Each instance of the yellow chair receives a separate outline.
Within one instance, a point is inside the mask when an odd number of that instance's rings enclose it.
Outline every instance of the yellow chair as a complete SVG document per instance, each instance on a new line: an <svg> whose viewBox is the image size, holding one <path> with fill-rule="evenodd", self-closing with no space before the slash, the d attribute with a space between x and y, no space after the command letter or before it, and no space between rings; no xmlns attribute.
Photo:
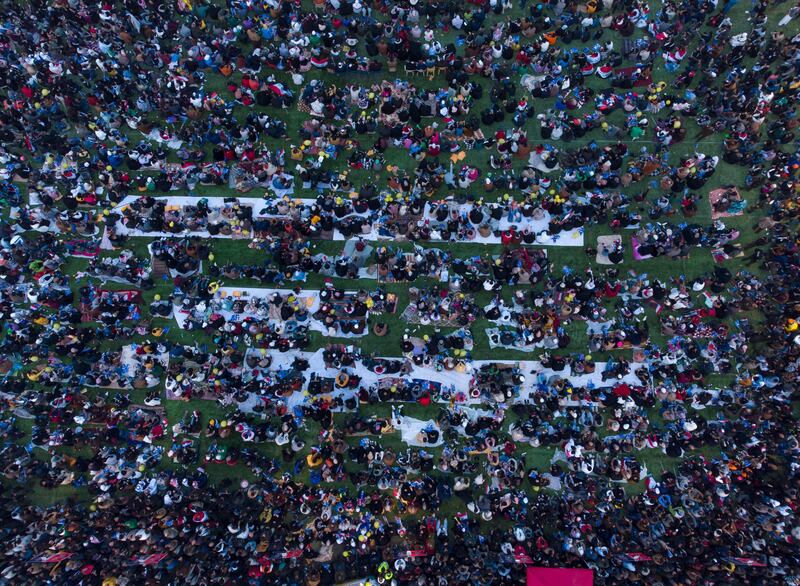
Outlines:
<svg viewBox="0 0 800 586"><path fill-rule="evenodd" d="M426 69L426 75L428 80L433 80L436 74L436 67L429 67L427 68Z"/></svg>

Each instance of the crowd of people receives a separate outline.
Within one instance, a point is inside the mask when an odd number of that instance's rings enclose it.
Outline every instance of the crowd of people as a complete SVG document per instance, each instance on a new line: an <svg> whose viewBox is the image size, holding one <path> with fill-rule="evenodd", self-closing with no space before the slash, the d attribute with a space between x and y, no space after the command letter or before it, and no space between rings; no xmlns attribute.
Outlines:
<svg viewBox="0 0 800 586"><path fill-rule="evenodd" d="M800 83L800 8L782 0L705 0L471 1L409 0L179 0L175 2L0 0L0 319L1 584L373 584L521 584L531 566L589 569L596 584L795 584L800 578L800 432L797 413L800 364L800 137L795 134Z"/></svg>

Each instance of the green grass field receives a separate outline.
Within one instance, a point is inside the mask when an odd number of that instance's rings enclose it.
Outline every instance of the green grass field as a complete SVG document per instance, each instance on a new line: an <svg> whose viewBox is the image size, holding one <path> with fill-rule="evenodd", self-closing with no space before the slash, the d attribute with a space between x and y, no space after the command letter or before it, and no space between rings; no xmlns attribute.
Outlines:
<svg viewBox="0 0 800 586"><path fill-rule="evenodd" d="M689 279L710 272L715 264L708 249L693 249L689 258L681 260L662 258L634 261L628 245L620 272L645 273L666 280L682 275ZM702 190L703 194L722 185L735 184L750 204L745 215L724 220L726 224L742 231L738 243L747 244L757 238L751 228L762 212L754 207L758 195L744 188L745 169L720 162L716 174ZM407 326L399 317L408 302L408 284L397 283L385 287L399 297L397 314L381 318L389 324L389 334L382 338L370 336L356 343L365 350L381 356L399 356L401 335L408 329L422 334L427 328ZM212 240L215 262L262 263L266 258L265 252L248 248L249 241ZM556 273L563 268L603 270L581 247L547 247L547 254ZM475 359L521 360L534 358L539 354L490 349L484 331L490 324L485 320L477 320L472 326ZM670 163L675 164L681 157L697 151L712 155L720 155L723 136L713 135L698 143L692 141L699 128L687 118L688 139L670 149ZM215 403L204 401L182 402L165 400L164 405L170 425L180 419L187 410L200 409L204 419L226 417L226 410ZM31 485L29 500L40 506L54 505L69 497L88 501L91 497L86 490L61 487L52 491ZM261 143L271 148L286 148L298 141L298 131L306 115L293 108L282 110L267 107L266 112L286 121L290 139ZM500 253L501 246L458 243L428 243L423 246L446 248L459 257ZM243 466L208 465L207 469L213 481L253 479L252 473ZM314 77L330 84L372 84L386 78L389 73L365 74L346 79L328 73L312 72ZM564 353L583 353L588 348L584 323L573 322L568 325L571 343ZM658 452L640 455L650 472L657 475L676 466L677 461ZM152 324L171 327L167 337L172 341L188 344L206 341L200 336L180 331L172 320L153 319ZM553 448L527 448L525 456L527 466L546 468L553 454ZM402 149L391 147L386 154L387 162L413 172L417 162ZM229 189L201 186L188 195L262 197L263 190L255 190L243 195ZM215 73L208 76L207 88L229 98L228 83L238 83L241 74L235 72L229 80ZM384 186L389 174L383 172L351 171L349 175L354 184L371 183ZM738 3L731 13L735 32L747 30L747 3ZM649 310L647 319L653 343L663 346L665 342L655 313ZM173 291L172 283L158 282L154 288L145 292L146 303L152 301L157 294L166 299ZM470 150L464 163L486 168L490 150ZM593 225L585 229L585 246L594 246L597 236L611 233L610 227ZM344 243L316 241L312 243L313 251L336 255ZM335 285L351 289L376 287L376 281L335 279ZM426 419L435 415L438 408L409 405L405 414ZM704 225L710 224L710 204L704 196L693 222ZM558 145L564 150L593 140L602 143L605 139L598 130L580 139ZM146 257L147 239L134 238L125 246L141 257ZM437 88L444 84L443 78L414 77L411 81L416 85ZM389 405L363 406L361 414L389 416ZM789 7L785 3L772 8L769 29L774 31L778 20ZM74 274L84 269L87 261L72 258L63 269L66 274ZM490 80L478 79L484 86L484 97L473 109L478 113L489 104ZM538 124L532 119L525 128L533 145L539 143ZM404 447L398 435L382 437L381 444L399 450ZM311 351L337 341L314 333ZM555 100L531 100L537 114L546 111ZM312 290L322 285L323 277L311 274L303 287ZM659 68L654 71L654 81L670 82L672 75ZM608 86L599 77L592 77L586 84L595 91ZM258 449L269 455L280 456L277 446L259 444ZM108 349L139 340L108 340L102 345ZM631 196L648 186L641 182L623 190ZM712 384L724 387L733 377L719 376L711 379ZM633 148L655 148L652 141L642 140L632 144ZM237 105L235 114L242 120L252 109ZM313 445L318 430L309 425L307 445ZM276 72L278 80L294 88L288 74ZM295 187L295 196L314 197L315 193ZM342 171L346 170L346 159L327 163ZM204 455L209 441L201 435L199 453ZM480 305L489 301L491 294L481 293L476 296ZM714 457L719 454L712 446L701 451L705 456ZM144 391L131 392L134 403L144 399ZM616 111L610 121L622 124L624 114ZM137 132L127 131L133 144L142 138ZM735 258L725 265L733 272L739 267ZM509 301L514 289L507 287L501 293ZM17 423L30 433L30 421L21 420ZM441 41L455 40L455 32L449 31ZM498 129L498 125L483 129L486 136ZM656 424L660 417L655 409L649 415ZM496 192L481 195L489 199L504 195ZM525 162L514 159L515 170L520 170ZM431 281L419 280L412 285L420 288ZM233 436L225 441L232 445L242 442ZM678 223L683 220L679 213L668 220ZM36 457L49 458L42 450L35 450ZM649 202L660 194L654 188L649 196ZM646 201L638 211L646 215L648 206ZM77 290L84 282L74 279L73 288ZM754 312L749 318L757 322L762 317ZM410 250L412 243L394 243ZM613 33L606 32L601 41L609 40ZM693 35L690 52L700 35ZM642 485L630 485L630 490L640 490ZM225 285L246 285L245 280ZM448 507L457 507L458 503L450 501ZM517 10L500 18L517 15ZM581 48L576 41L569 48ZM365 145L373 139L363 136ZM180 190L171 195L187 195ZM163 467L173 466L164 459ZM88 395L105 391L91 390ZM758 265L747 270L759 271ZM307 480L308 470L301 473ZM313 78L308 73L306 83Z"/></svg>

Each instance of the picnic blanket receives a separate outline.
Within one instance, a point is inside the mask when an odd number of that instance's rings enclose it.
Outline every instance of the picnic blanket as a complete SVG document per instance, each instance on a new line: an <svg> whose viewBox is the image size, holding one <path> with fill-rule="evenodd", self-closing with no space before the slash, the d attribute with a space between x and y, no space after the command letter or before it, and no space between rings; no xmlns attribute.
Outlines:
<svg viewBox="0 0 800 586"><path fill-rule="evenodd" d="M510 343L504 342L502 334L511 330L500 328L487 328L486 332L489 339L489 344L490 348L500 348L525 352L532 352L539 348L543 348L554 349L558 347L558 340L554 337L549 338L545 337L533 344L525 344L522 337L517 336L514 342Z"/></svg>
<svg viewBox="0 0 800 586"><path fill-rule="evenodd" d="M97 289L96 294L101 301L108 301L112 303L127 303L137 305L141 302L142 291L133 289L117 290ZM101 312L101 307L81 302L78 309L81 313L81 321L84 323L96 321ZM133 314L129 313L125 319L131 319Z"/></svg>
<svg viewBox="0 0 800 586"><path fill-rule="evenodd" d="M120 350L119 359L119 370L124 372L124 376L118 380L125 382L122 384L116 382L103 387L113 389L132 389L132 378L139 368L141 363L142 359L148 356L154 359L162 368L166 368L169 363L169 352L160 352L144 355L137 354L137 344L124 345ZM148 388L158 386L159 380L154 380L152 384L148 384ZM90 383L84 383L89 387L97 387L97 385Z"/></svg>
<svg viewBox="0 0 800 586"><path fill-rule="evenodd" d="M639 253L639 249L640 245L635 235L632 239L632 246L633 258L636 260L643 260L647 259L652 258L652 255L643 255Z"/></svg>
<svg viewBox="0 0 800 586"><path fill-rule="evenodd" d="M719 188L709 192L709 198L711 209L711 218L715 220L721 218L739 216L743 214L747 204L746 200L742 200L741 196L737 189L732 190L724 188ZM731 203L729 207L726 211L715 211L714 207L723 197L726 192L728 192Z"/></svg>
<svg viewBox="0 0 800 586"><path fill-rule="evenodd" d="M637 67L633 66L620 68L615 69L615 76L620 76L630 78L636 71ZM640 77L633 85L635 87L645 87L651 84L653 81L652 77L648 75Z"/></svg>
<svg viewBox="0 0 800 586"><path fill-rule="evenodd" d="M608 235L604 236L598 236L597 241L597 251L595 260L599 264L610 265L615 264L609 259L608 252L616 245L621 244L622 238L617 235Z"/></svg>
<svg viewBox="0 0 800 586"><path fill-rule="evenodd" d="M238 287L230 288L225 287L216 292L212 302L208 304L205 313L209 315L215 312L219 313L228 321L242 320L246 318L265 319L273 324L293 324L292 327L303 326L323 334L329 334L328 328L313 315L320 310L321 301L319 291L297 291L284 289ZM301 322L294 318L283 320L280 315L280 308L268 302L276 293L285 299L289 296L295 296L294 305L298 308L305 308L309 315L305 321ZM369 315L361 317L348 317L342 309L348 301L352 301L359 293L347 291L344 299L327 301L336 309L338 319L342 321L365 321ZM244 311L234 312L226 306L230 301L246 301L250 299L259 300L268 313ZM173 316L182 330L190 316L188 312L179 305L173 305ZM359 337L368 334L366 327L361 334L337 332L336 337Z"/></svg>
<svg viewBox="0 0 800 586"><path fill-rule="evenodd" d="M401 416L398 421L394 422L396 428L400 431L402 440L410 446L421 447L434 447L444 444L444 438L437 422L433 420L421 420L405 416ZM439 432L438 440L434 443L428 443L420 442L417 436L421 431L433 429Z"/></svg>
<svg viewBox="0 0 800 586"><path fill-rule="evenodd" d="M554 167L548 167L543 158L535 149L530 153L528 161L528 165L542 172L547 173L555 171L560 170L560 166L557 162Z"/></svg>
<svg viewBox="0 0 800 586"><path fill-rule="evenodd" d="M415 304L411 304L401 313L401 318L405 321L411 324L434 325L442 327L460 327L462 326L457 319L447 319L435 320L421 319L419 313Z"/></svg>
<svg viewBox="0 0 800 586"><path fill-rule="evenodd" d="M741 247L737 245L731 253L726 252L722 247L715 248L711 250L712 257L715 263L721 263L732 258L741 258L745 256L745 254Z"/></svg>
<svg viewBox="0 0 800 586"><path fill-rule="evenodd" d="M583 229L577 228L550 235L547 231L551 217L545 212L539 219L523 218L521 222L511 222L506 218L501 219L494 228L503 231L515 226L518 231L529 230L537 234L535 245L562 246L583 246L584 240ZM369 241L397 240L398 236L380 221L373 221L369 230L361 235L362 240ZM168 237L177 235L166 231L145 231L135 228L128 228L122 221L118 221L114 227L119 234L131 236ZM249 238L253 235L251 230L229 234L211 234L206 230L190 230L180 234L209 238L225 239L240 238ZM156 196L155 200L164 200L168 207L196 206L198 199L194 197L184 196ZM253 207L253 219L276 217L261 211L263 206L255 206L256 200L252 198L238 198L238 205ZM330 239L336 241L346 241L351 239L336 228L332 232L320 234L320 239ZM210 209L217 210L229 204L224 197L205 197ZM501 237L493 234L482 236L478 234L472 241L487 244L501 244ZM128 195L113 210L118 213L138 199L139 195ZM306 209L315 204L317 200L293 198L293 202ZM453 204L452 208L460 213L468 213L471 209L471 204ZM435 218L430 209L430 204L426 204L426 210L421 219L430 221ZM352 213L344 217L357 216L364 217L369 214ZM277 197L289 194L272 189ZM440 241L433 232L430 242ZM101 248L110 249L110 243L104 242ZM57 227L53 227L53 231L59 231Z"/></svg>
<svg viewBox="0 0 800 586"><path fill-rule="evenodd" d="M510 221L506 216L490 224L493 230L505 231L514 226L519 233L527 230L536 234L535 245L565 246L583 246L584 242L583 230L579 228L564 231L552 235L547 232L551 218L550 213L542 209L544 213L536 217L524 217L519 221ZM434 206L429 201L425 207L422 220L430 222L433 227L441 223L437 220ZM448 202L448 207L451 213L462 215L468 214L472 209L472 204L461 204L454 202ZM501 237L493 234L486 236L476 235L472 242L487 244L501 244ZM435 231L431 237L431 241L440 241Z"/></svg>

